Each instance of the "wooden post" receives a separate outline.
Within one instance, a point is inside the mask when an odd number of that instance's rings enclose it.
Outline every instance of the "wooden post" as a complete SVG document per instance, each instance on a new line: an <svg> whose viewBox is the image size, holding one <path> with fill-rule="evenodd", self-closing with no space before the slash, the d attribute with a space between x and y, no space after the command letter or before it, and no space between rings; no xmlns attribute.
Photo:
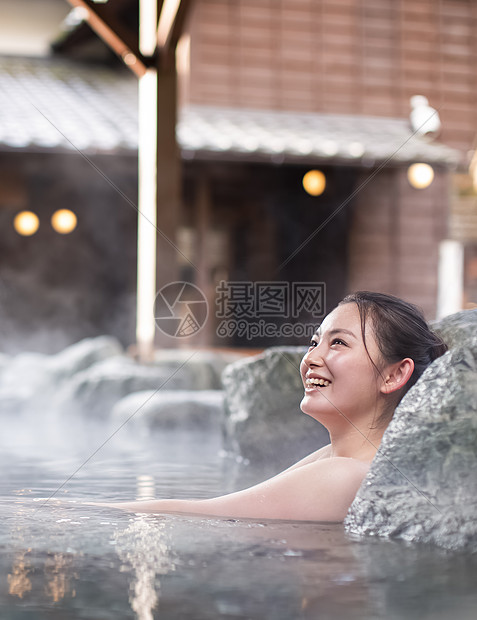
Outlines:
<svg viewBox="0 0 477 620"><path fill-rule="evenodd" d="M196 212L197 243L198 271L198 275L197 284L207 300L209 307L209 312L214 310L214 291L211 285L211 277L208 242L208 233L210 229L211 209L210 181L205 169L201 169L196 185L196 202L195 206ZM211 341L211 330L215 326L211 317L208 321L198 335L196 342L203 345Z"/></svg>
<svg viewBox="0 0 477 620"><path fill-rule="evenodd" d="M141 362L151 361L154 355L154 339L155 331L154 304L156 292L156 281L157 195L156 170L157 132L156 128L157 114L157 71L153 69L148 69L145 75L139 79L139 138L138 161L138 225L137 248L137 307L136 336L138 355Z"/></svg>
<svg viewBox="0 0 477 620"><path fill-rule="evenodd" d="M157 290L162 286L178 279L178 264L175 240L180 215L181 195L181 169L180 156L175 137L177 111L175 50L187 15L193 0L139 0L139 36L119 19L114 3L97 3L93 0L67 0L71 5L84 10L85 18L93 29L139 78L138 213L138 266L136 339L139 359L144 362L153 360L155 335L154 303Z"/></svg>
<svg viewBox="0 0 477 620"><path fill-rule="evenodd" d="M158 290L167 283L176 281L179 277L176 241L176 233L180 220L181 192L181 165L180 154L176 139L177 107L177 81L175 59L175 49L171 49L160 57L158 65L157 100L157 195L158 215L157 224L158 228L157 261L157 282Z"/></svg>
<svg viewBox="0 0 477 620"><path fill-rule="evenodd" d="M154 337L155 333L154 304L156 292L156 277L157 199L157 103L158 81L157 68L148 68L145 74L139 78L139 130L138 153L138 226L137 249L137 309L136 334L137 350L140 361L145 362L152 361L154 354ZM156 45L157 0L140 0L140 15L139 48L143 56L153 56Z"/></svg>
<svg viewBox="0 0 477 620"><path fill-rule="evenodd" d="M176 239L176 234L180 219L181 193L181 160L176 138L177 110L177 82L174 40L174 46L160 48L154 69L149 69L140 82L140 130L143 152L139 157L140 170L139 175L143 182L143 200L139 199L138 249L137 329L136 333L139 358L144 363L153 359L156 336L154 313L154 302L157 292L165 285L179 279ZM146 13L140 21L142 27L140 41L144 46L140 51L146 56L150 56L155 52L157 41L157 0L140 0L140 5ZM156 334L160 344L177 345L168 337L164 337L161 343L162 334Z"/></svg>

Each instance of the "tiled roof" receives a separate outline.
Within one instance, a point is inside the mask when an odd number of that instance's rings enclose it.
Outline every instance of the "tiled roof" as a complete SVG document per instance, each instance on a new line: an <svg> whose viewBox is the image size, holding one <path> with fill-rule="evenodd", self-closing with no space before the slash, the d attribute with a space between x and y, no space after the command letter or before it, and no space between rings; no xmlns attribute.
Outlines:
<svg viewBox="0 0 477 620"><path fill-rule="evenodd" d="M227 154L252 160L293 161L336 160L354 162L362 162L367 166L390 159L400 162L420 161L446 164L452 166L457 164L461 156L457 150L413 135L407 120L379 117L320 114L195 106L184 111L178 126L178 140L182 147L185 157L190 150L192 156L194 151Z"/></svg>
<svg viewBox="0 0 477 620"><path fill-rule="evenodd" d="M248 161L305 162L336 160L370 165L389 159L399 162L424 161L456 166L461 157L460 152L447 146L412 135L408 120L378 117L300 113L237 108L227 108L193 105L181 110L177 129L178 141L185 158L239 159ZM0 149L78 149L87 153L137 149L137 82L133 76L106 68L82 65L61 59L39 59L3 57L0 61Z"/></svg>
<svg viewBox="0 0 477 620"><path fill-rule="evenodd" d="M75 148L87 151L108 151L120 148L137 149L137 84L135 78L106 69L86 66L60 60L0 57L0 145L17 148Z"/></svg>

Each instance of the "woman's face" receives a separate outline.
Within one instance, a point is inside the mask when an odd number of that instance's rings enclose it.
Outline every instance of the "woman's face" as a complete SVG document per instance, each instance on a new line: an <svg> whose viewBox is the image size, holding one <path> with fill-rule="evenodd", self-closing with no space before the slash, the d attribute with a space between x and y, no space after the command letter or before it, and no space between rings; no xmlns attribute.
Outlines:
<svg viewBox="0 0 477 620"><path fill-rule="evenodd" d="M302 411L315 418L325 425L352 419L355 423L364 422L380 413L376 409L379 390L382 380L377 374L366 351L362 337L359 311L355 303L347 303L336 308L324 319L301 363L300 369L305 391L301 406ZM370 321L366 325L366 344L370 355L378 368L382 368L381 358Z"/></svg>

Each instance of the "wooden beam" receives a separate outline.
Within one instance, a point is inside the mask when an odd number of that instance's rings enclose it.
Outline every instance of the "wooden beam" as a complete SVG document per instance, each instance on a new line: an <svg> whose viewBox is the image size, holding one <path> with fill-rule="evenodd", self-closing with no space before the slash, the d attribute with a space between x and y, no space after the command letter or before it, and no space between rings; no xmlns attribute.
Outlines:
<svg viewBox="0 0 477 620"><path fill-rule="evenodd" d="M75 8L82 8L85 12L85 20L96 33L123 61L138 77L142 77L146 72L149 67L154 65L154 61L142 55L139 49L139 39L138 34L133 32L123 25L114 13L109 4L97 4L90 0L67 0L70 5Z"/></svg>
<svg viewBox="0 0 477 620"><path fill-rule="evenodd" d="M194 0L181 0L181 3L175 19L169 39L168 44L170 48L175 50L178 42L184 30L186 20L191 11Z"/></svg>
<svg viewBox="0 0 477 620"><path fill-rule="evenodd" d="M162 4L162 8L159 19L157 34L157 38L158 50L166 52L170 50L174 50L181 35L183 30L185 21L192 4L192 0L164 0Z"/></svg>

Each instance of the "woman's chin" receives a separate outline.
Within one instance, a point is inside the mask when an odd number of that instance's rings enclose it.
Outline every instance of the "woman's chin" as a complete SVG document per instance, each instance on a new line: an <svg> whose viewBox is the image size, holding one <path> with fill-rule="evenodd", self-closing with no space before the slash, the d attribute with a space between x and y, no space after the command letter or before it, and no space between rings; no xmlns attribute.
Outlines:
<svg viewBox="0 0 477 620"><path fill-rule="evenodd" d="M308 398L306 394L303 397L302 401L300 403L300 408L303 413L308 413L307 409L309 408Z"/></svg>
<svg viewBox="0 0 477 620"><path fill-rule="evenodd" d="M300 404L300 408L302 412L319 421L323 423L323 420L329 417L330 414L335 415L336 413L334 409L330 410L329 404L326 400L322 399L317 399L311 395L305 394Z"/></svg>
<svg viewBox="0 0 477 620"><path fill-rule="evenodd" d="M305 394L300 404L300 408L302 412L313 417L315 417L317 413L319 413L320 408L317 404L316 400L309 396L310 395Z"/></svg>

